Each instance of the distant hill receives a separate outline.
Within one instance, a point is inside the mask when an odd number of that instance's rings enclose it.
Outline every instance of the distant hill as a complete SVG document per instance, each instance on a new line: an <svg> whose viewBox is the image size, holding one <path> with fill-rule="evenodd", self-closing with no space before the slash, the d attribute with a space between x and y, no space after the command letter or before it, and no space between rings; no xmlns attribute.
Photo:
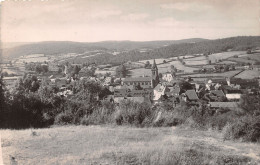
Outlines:
<svg viewBox="0 0 260 165"><path fill-rule="evenodd" d="M51 55L67 53L84 53L85 51L98 50L105 50L105 48L100 47L83 43L78 42L62 41L48 41L44 42L32 43L19 46L13 48L3 49L2 51L2 55L5 56L12 58L13 58L25 55L36 54L42 54Z"/></svg>
<svg viewBox="0 0 260 165"><path fill-rule="evenodd" d="M108 55L93 56L95 57L88 58L88 62L95 62L99 64L105 64L109 63L114 64L118 64L123 63L127 61L135 61L151 59L156 58L166 58L180 56L180 55L208 53L216 53L223 52L228 50L239 51L237 50L243 51L254 48L259 47L260 43L260 36L243 36L241 37L235 37L213 40L209 40L200 42L192 43L186 43L174 44L158 48L145 52L141 52L138 50L133 50L126 52L120 54L115 56L107 54ZM83 61L79 59L73 60L78 63Z"/></svg>
<svg viewBox="0 0 260 165"><path fill-rule="evenodd" d="M92 43L88 43L88 44L98 46L103 47L107 49L111 49L121 51L137 49L153 49L174 44L187 43L193 43L198 42L207 41L207 39L197 38L191 38L191 39L173 40L169 40L151 41L105 41Z"/></svg>
<svg viewBox="0 0 260 165"><path fill-rule="evenodd" d="M5 57L9 57L13 58L25 55L34 54L38 54L38 53L42 54L51 55L67 53L83 53L86 51L97 50L108 50L106 49L113 50L122 51L126 50L143 49L152 49L157 48L168 45L173 44L197 42L205 41L206 39L195 38L193 39L188 39L172 41L146 41L142 42L128 41L110 41L96 42L90 43L84 42L58 41L51 41L32 43L25 43L21 45L13 47L13 45L17 45L17 43L8 43L9 47L8 48L4 48L2 53Z"/></svg>
<svg viewBox="0 0 260 165"><path fill-rule="evenodd" d="M135 61L151 59L156 58L166 58L189 54L216 53L223 52L229 50L245 50L254 48L259 47L260 43L260 36L241 36L239 37L235 37L213 40L209 40L197 38L191 39L171 41L146 41L142 42L128 41L108 41L91 43L87 43L64 41L38 42L40 43L29 44L3 50L3 55L11 57L18 57L24 55L32 54L41 53L48 55L52 55L66 53L82 53L86 51L97 50L109 50L102 54L91 57L85 59L79 58L72 59L73 62L82 63L90 63L94 62L98 64L119 64L123 63L127 61ZM128 50L117 55L114 55L107 53L112 50ZM149 49L145 52L139 51L141 49Z"/></svg>

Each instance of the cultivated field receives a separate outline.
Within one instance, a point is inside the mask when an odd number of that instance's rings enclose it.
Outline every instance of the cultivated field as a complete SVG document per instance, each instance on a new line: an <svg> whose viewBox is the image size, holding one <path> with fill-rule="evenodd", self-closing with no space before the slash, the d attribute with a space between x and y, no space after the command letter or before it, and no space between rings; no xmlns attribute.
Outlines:
<svg viewBox="0 0 260 165"><path fill-rule="evenodd" d="M202 77L232 77L239 73L240 72L242 71L240 70L236 70L232 71L228 71L223 73L210 73L202 74L204 73L200 74L195 74L182 76L185 77L189 76L192 77L199 77L197 78Z"/></svg>
<svg viewBox="0 0 260 165"><path fill-rule="evenodd" d="M188 65L207 65L208 63L208 61L206 60L191 60L193 61L189 60L191 61L185 61L185 64Z"/></svg>
<svg viewBox="0 0 260 165"><path fill-rule="evenodd" d="M189 129L171 127L165 128L138 128L128 127L98 126L69 126L63 127L41 129L13 130L1 130L2 140L2 147L4 164L10 164L14 163L23 164L41 165L66 164L70 165L87 164L148 164L160 165L169 164L191 164L195 165L210 164L256 164L260 163L260 144L223 141L221 133L212 131L201 131Z"/></svg>
<svg viewBox="0 0 260 165"><path fill-rule="evenodd" d="M225 60L226 61L218 62L218 64L227 64L228 65L233 64L237 64L237 62Z"/></svg>
<svg viewBox="0 0 260 165"><path fill-rule="evenodd" d="M236 58L232 57L227 60L233 61L239 63L251 63L251 64L255 62L255 60L249 60L245 58Z"/></svg>
<svg viewBox="0 0 260 165"><path fill-rule="evenodd" d="M235 78L250 79L252 79L256 77L259 77L260 76L260 72L256 70L246 70L244 71L239 74L235 76Z"/></svg>
<svg viewBox="0 0 260 165"><path fill-rule="evenodd" d="M247 54L239 56L239 57L247 59L248 57L253 60L258 61L260 61L260 53L256 53L252 54Z"/></svg>
<svg viewBox="0 0 260 165"><path fill-rule="evenodd" d="M247 52L243 51L233 51L229 52L225 52L208 55L210 56L208 57L210 61L211 60L212 62L216 62L214 61L222 59L228 59L226 58L232 57L236 55L244 54Z"/></svg>
<svg viewBox="0 0 260 165"><path fill-rule="evenodd" d="M192 58L186 59L184 60L186 64L191 65L202 65L207 64L207 60L211 60L212 63L214 63L218 60L223 60L234 56L237 55L245 54L245 52L243 51L233 51L231 52L225 52L213 54L209 55L208 57L204 56L203 55Z"/></svg>
<svg viewBox="0 0 260 165"><path fill-rule="evenodd" d="M163 73L171 71L170 70L170 66L172 65L179 70L183 70L185 74L186 73L191 73L194 71L192 70L197 70L197 68L188 67L182 64L181 62L177 61L169 61L171 62L164 63L157 65L159 73ZM151 76L151 69L139 68L138 69L134 69L129 71L130 72L129 74L133 77L139 77L144 75Z"/></svg>

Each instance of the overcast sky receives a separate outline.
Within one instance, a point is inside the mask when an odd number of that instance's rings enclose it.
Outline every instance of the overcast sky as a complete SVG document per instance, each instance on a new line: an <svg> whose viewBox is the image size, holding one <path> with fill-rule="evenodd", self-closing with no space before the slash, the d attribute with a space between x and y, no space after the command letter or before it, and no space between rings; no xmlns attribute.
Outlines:
<svg viewBox="0 0 260 165"><path fill-rule="evenodd" d="M6 42L58 41L77 41L88 42L110 40L132 40L136 41L159 40L173 40L198 37L210 39L223 38L232 36L253 35L260 35L260 0L164 0L62 0L48 0L14 1L16 0L8 1L1 2L1 41Z"/></svg>

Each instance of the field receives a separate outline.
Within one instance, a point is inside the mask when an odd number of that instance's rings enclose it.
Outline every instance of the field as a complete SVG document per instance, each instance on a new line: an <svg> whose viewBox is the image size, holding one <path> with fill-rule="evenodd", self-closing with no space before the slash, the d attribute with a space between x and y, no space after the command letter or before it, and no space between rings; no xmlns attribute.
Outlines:
<svg viewBox="0 0 260 165"><path fill-rule="evenodd" d="M252 54L247 54L239 56L237 56L243 58L247 59L249 57L251 60L260 61L260 53L256 53Z"/></svg>
<svg viewBox="0 0 260 165"><path fill-rule="evenodd" d="M223 141L221 133L213 131L201 131L189 129L171 127L163 128L143 128L104 126L68 126L66 127L61 127L41 129L13 130L0 130L2 137L2 148L4 164L10 164L14 163L23 164L46 164L67 164L71 165L76 164L147 164L161 165L168 164L191 164L195 165L208 164L256 164L260 163L260 144L258 144L227 141Z"/></svg>
<svg viewBox="0 0 260 165"><path fill-rule="evenodd" d="M240 70L233 70L235 71L230 71L222 73L212 73L206 74L208 73L204 74L195 74L182 76L185 77L189 76L192 77L199 77L197 78L202 77L225 77L223 78L227 77L231 77L234 76L240 72L242 71Z"/></svg>
<svg viewBox="0 0 260 165"><path fill-rule="evenodd" d="M162 64L157 65L159 73L163 73L171 71L170 70L170 66L172 65L179 70L184 70L184 73L191 73L194 71L192 70L197 70L197 68L188 67L182 64L181 62L177 61L170 61L170 62ZM133 77L139 77L144 75L151 76L151 69L140 68L136 69L130 70L130 75Z"/></svg>
<svg viewBox="0 0 260 165"><path fill-rule="evenodd" d="M195 60L197 61L193 60L194 61L188 60L190 61L185 61L185 64L188 65L207 65L208 63L208 61L206 60Z"/></svg>
<svg viewBox="0 0 260 165"><path fill-rule="evenodd" d="M209 55L208 57L204 56L203 55L192 58L186 59L184 60L187 65L203 65L207 64L207 60L211 60L212 63L215 63L216 61L221 59L222 60L227 59L234 56L235 55L245 54L245 52L243 51L234 51L230 52L225 52L213 54Z"/></svg>
<svg viewBox="0 0 260 165"><path fill-rule="evenodd" d="M251 64L255 62L255 60L249 60L245 58L240 58L242 57L238 58L230 57L232 58L228 58L228 60L233 61L239 63L251 63Z"/></svg>
<svg viewBox="0 0 260 165"><path fill-rule="evenodd" d="M235 78L250 79L252 79L256 77L259 77L260 76L260 72L256 70L246 70L244 71L239 74L235 76Z"/></svg>
<svg viewBox="0 0 260 165"><path fill-rule="evenodd" d="M23 56L19 58L16 60L14 61L18 63L21 62L19 63L23 62L21 63L26 62L28 63L33 62L40 62L49 61L49 58L48 57L43 55L44 54L34 54L36 55L31 55Z"/></svg>
<svg viewBox="0 0 260 165"><path fill-rule="evenodd" d="M236 55L244 54L247 52L243 51L232 51L230 52L225 52L213 54L209 55L209 61L210 59L213 63L214 62L217 60L221 60L219 59L223 60L226 59L230 57L232 57Z"/></svg>
<svg viewBox="0 0 260 165"><path fill-rule="evenodd" d="M230 61L224 60L226 61L218 62L218 64L227 64L228 65L233 64L237 64L237 62L231 61Z"/></svg>

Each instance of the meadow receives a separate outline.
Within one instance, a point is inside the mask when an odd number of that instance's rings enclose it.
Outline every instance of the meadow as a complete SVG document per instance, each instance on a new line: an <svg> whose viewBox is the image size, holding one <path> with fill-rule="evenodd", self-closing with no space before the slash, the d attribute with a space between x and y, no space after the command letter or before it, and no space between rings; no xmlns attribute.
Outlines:
<svg viewBox="0 0 260 165"><path fill-rule="evenodd" d="M228 58L228 60L233 61L239 63L248 63L252 64L255 63L255 60L249 60L245 58L238 58L230 57L232 58Z"/></svg>
<svg viewBox="0 0 260 165"><path fill-rule="evenodd" d="M195 165L208 164L251 164L255 165L260 163L260 144L248 143L237 141L225 141L222 137L222 133L211 130L206 131L202 131L184 127L138 128L134 127L106 125L107 126L65 126L41 129L9 130L0 130L2 138L2 147L4 164L10 164L14 163L21 164L67 164L71 165L78 164L130 164L134 165L141 164L159 164L163 165L168 164L191 164Z"/></svg>
<svg viewBox="0 0 260 165"><path fill-rule="evenodd" d="M247 54L239 56L237 57L245 58L245 59L249 58L256 61L260 61L260 53L256 53L252 54Z"/></svg>
<svg viewBox="0 0 260 165"><path fill-rule="evenodd" d="M185 74L186 73L193 73L193 71L199 69L197 68L189 67L184 65L179 61L175 60L177 61L169 61L166 63L158 63L160 62L159 60L157 64L157 61L156 61L159 73L171 72L170 71L170 69L171 65L172 65L179 70L183 70ZM138 69L134 69L129 71L130 75L133 77L139 77L145 75L150 76L151 74L151 69L139 68Z"/></svg>
<svg viewBox="0 0 260 165"><path fill-rule="evenodd" d="M211 60L212 63L214 63L219 60L222 60L227 59L236 55L239 55L247 53L243 51L233 51L231 52L227 52L217 53L209 55L207 56L209 57L203 56L203 55L192 58L186 59L184 60L187 65L203 65L207 64L207 60Z"/></svg>
<svg viewBox="0 0 260 165"><path fill-rule="evenodd" d="M239 74L235 76L235 78L250 79L252 79L256 77L259 77L260 76L260 72L256 70L246 70L244 71Z"/></svg>
<svg viewBox="0 0 260 165"><path fill-rule="evenodd" d="M239 73L240 72L242 71L240 70L232 70L234 71L229 71L222 73L208 73L202 74L204 73L199 74L185 75L181 77L189 77L187 76L199 78L206 77L225 77L223 78L228 77L232 77Z"/></svg>

